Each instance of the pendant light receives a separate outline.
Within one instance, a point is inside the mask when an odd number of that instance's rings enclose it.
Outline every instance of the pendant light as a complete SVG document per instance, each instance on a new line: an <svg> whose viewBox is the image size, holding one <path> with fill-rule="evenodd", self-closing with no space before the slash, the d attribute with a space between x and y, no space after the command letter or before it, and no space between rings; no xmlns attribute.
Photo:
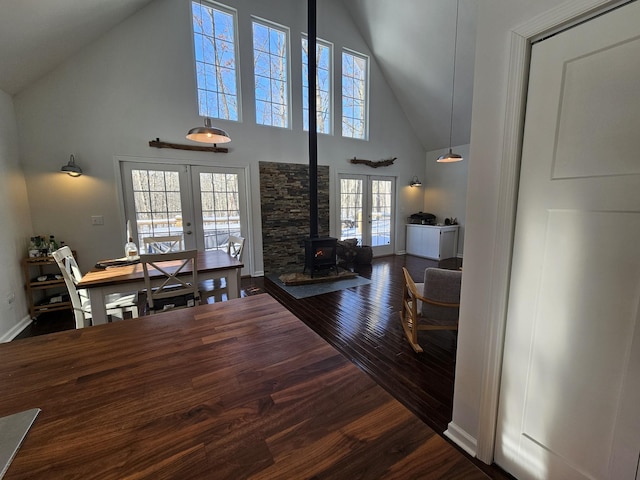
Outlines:
<svg viewBox="0 0 640 480"><path fill-rule="evenodd" d="M187 135L186 138L190 140L202 143L216 144L221 143L227 143L231 141L229 135L223 130L212 126L210 117L205 117L204 127L197 127L190 130Z"/></svg>
<svg viewBox="0 0 640 480"><path fill-rule="evenodd" d="M439 156L436 161L440 163L449 163L462 161L463 157L460 155L452 152L452 141L453 119L454 98L455 84L456 57L457 51L457 40L458 22L459 4L459 0L457 0L456 13L455 35L454 40L453 74L452 87L451 100L450 123L449 148L448 153Z"/></svg>

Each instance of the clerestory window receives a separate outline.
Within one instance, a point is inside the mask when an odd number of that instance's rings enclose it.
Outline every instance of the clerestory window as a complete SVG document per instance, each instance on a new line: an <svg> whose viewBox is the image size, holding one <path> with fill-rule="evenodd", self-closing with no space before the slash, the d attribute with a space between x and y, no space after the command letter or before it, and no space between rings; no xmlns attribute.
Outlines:
<svg viewBox="0 0 640 480"><path fill-rule="evenodd" d="M239 80L236 32L237 18L236 11L218 4L194 2L192 4L193 29L199 116L239 121L240 103L238 88Z"/></svg>
<svg viewBox="0 0 640 480"><path fill-rule="evenodd" d="M323 41L317 40L316 47L316 91L315 95L316 107L316 115L317 133L331 134L332 114L332 90L331 86L332 74L331 70L332 64L332 46L328 43ZM303 127L305 131L309 131L309 96L308 73L308 41L307 37L302 37L302 66L303 118Z"/></svg>
<svg viewBox="0 0 640 480"><path fill-rule="evenodd" d="M342 133L343 137L362 139L367 139L368 123L368 92L369 84L368 57L354 52L345 50L342 54Z"/></svg>
<svg viewBox="0 0 640 480"><path fill-rule="evenodd" d="M289 108L290 102L289 79L289 33L288 29L254 18L253 26L254 75L255 85L256 120L258 124L285 128L289 128Z"/></svg>

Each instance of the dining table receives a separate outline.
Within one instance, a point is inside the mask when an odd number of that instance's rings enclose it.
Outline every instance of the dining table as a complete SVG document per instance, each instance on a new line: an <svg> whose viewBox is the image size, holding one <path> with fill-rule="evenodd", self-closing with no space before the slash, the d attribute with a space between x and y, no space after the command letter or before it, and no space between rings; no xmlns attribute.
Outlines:
<svg viewBox="0 0 640 480"><path fill-rule="evenodd" d="M77 285L77 289L85 289L88 293L91 305L92 315L92 325L106 324L108 320L105 298L109 294L143 290L145 286L143 266L139 263L130 264L109 266L105 268L97 266L85 274ZM206 250L197 252L197 262L198 282L226 278L228 299L240 298L240 276L243 263L222 250ZM149 274L151 278L163 278L164 274L150 267ZM191 274L191 267L188 265L182 269L182 274L187 275ZM176 266L181 263L177 261Z"/></svg>

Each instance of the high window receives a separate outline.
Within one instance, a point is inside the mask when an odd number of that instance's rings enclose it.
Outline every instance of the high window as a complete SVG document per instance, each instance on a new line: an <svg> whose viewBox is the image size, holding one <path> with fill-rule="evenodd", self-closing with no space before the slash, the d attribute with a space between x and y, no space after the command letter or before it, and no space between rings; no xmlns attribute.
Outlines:
<svg viewBox="0 0 640 480"><path fill-rule="evenodd" d="M289 127L289 89L288 76L289 68L288 64L289 38L288 29L254 19L253 26L254 74L255 79L256 121L259 124L287 128Z"/></svg>
<svg viewBox="0 0 640 480"><path fill-rule="evenodd" d="M331 45L325 42L317 41L316 46L316 62L317 66L316 75L316 92L315 94L317 133L331 134L331 77L331 66L332 50ZM308 73L308 41L307 37L302 37L302 67L303 115L303 127L305 131L309 131L309 96Z"/></svg>
<svg viewBox="0 0 640 480"><path fill-rule="evenodd" d="M235 11L216 5L192 2L192 9L194 44L199 111L200 116L239 121L238 73L237 67L236 36L236 15Z"/></svg>
<svg viewBox="0 0 640 480"><path fill-rule="evenodd" d="M342 56L342 136L350 138L363 139L367 139L367 121L368 117L367 108L368 86L368 58L364 56L351 51L343 51Z"/></svg>

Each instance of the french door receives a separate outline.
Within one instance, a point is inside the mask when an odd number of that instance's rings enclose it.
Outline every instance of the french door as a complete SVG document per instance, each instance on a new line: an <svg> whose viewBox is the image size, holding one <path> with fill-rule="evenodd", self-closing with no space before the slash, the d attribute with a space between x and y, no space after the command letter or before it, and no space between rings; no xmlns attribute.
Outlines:
<svg viewBox="0 0 640 480"><path fill-rule="evenodd" d="M339 178L340 239L357 238L360 245L367 245L372 247L374 256L392 254L394 250L393 239L393 234L395 226L395 178L393 177L341 174Z"/></svg>
<svg viewBox="0 0 640 480"><path fill-rule="evenodd" d="M244 168L238 168L150 163L122 162L121 166L126 217L131 228L131 235L136 240L141 252L145 253L145 238L181 236L182 242L173 245L173 249L195 249L202 250L225 249L230 235L247 237L248 233L247 198Z"/></svg>

